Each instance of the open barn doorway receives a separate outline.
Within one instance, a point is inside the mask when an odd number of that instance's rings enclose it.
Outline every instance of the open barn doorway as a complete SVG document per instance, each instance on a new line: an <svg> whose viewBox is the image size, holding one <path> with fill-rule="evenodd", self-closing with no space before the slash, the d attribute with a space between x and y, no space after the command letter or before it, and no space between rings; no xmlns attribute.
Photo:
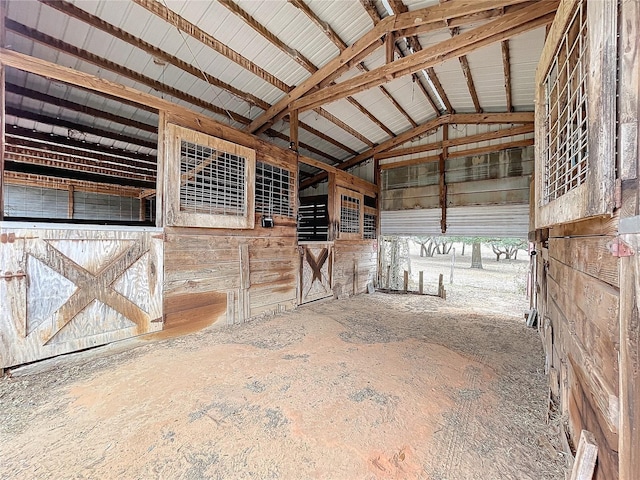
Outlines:
<svg viewBox="0 0 640 480"><path fill-rule="evenodd" d="M524 311L529 309L530 298L531 266L528 241L522 238L512 237L507 238L444 236L382 236L380 242L380 261L379 284L382 291L444 296L447 301L457 306L479 307L489 312L522 317Z"/></svg>

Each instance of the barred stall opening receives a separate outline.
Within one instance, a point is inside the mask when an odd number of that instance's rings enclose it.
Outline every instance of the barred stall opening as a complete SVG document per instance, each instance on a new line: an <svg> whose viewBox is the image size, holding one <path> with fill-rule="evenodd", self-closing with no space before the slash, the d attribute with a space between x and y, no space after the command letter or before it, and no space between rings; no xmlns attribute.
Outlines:
<svg viewBox="0 0 640 480"><path fill-rule="evenodd" d="M256 180L255 209L256 213L279 215L287 217L293 217L292 199L294 190L293 180L293 176L290 171L264 162L258 161L256 164Z"/></svg>
<svg viewBox="0 0 640 480"><path fill-rule="evenodd" d="M360 233L360 199L349 195L341 194L340 215L340 233Z"/></svg>
<svg viewBox="0 0 640 480"><path fill-rule="evenodd" d="M566 33L562 38L543 84L545 101L544 142L543 150L544 170L543 204L549 203L585 182L588 170L588 112L587 108L588 48L586 2L579 3L568 25Z"/></svg>

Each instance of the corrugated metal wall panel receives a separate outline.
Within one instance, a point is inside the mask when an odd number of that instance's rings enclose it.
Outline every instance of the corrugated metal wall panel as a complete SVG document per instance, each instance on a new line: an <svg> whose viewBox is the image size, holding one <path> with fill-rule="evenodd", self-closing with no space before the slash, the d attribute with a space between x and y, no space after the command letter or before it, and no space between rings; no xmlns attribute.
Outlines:
<svg viewBox="0 0 640 480"><path fill-rule="evenodd" d="M139 221L140 212L140 202L138 198L125 197L87 192L74 192L74 219L93 220Z"/></svg>
<svg viewBox="0 0 640 480"><path fill-rule="evenodd" d="M5 184L4 187L4 214L8 217L58 218L67 218L68 210L68 192L64 190L60 190L26 186Z"/></svg>
<svg viewBox="0 0 640 480"><path fill-rule="evenodd" d="M485 206L455 207L447 209L447 236L523 237L528 236L529 222L529 205L510 205L506 206L489 205ZM425 235L430 236L441 235L440 227L441 209L418 209L417 210L381 211L381 234L386 235Z"/></svg>

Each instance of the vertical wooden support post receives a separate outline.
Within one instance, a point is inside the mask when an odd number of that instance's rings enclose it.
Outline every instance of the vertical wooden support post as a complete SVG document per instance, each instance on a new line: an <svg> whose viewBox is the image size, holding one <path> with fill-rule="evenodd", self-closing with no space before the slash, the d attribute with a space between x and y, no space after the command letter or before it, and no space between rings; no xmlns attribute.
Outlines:
<svg viewBox="0 0 640 480"><path fill-rule="evenodd" d="M391 269L391 265L388 265L387 268L386 285L386 289L389 290L390 290L390 280L391 272L390 274Z"/></svg>
<svg viewBox="0 0 640 480"><path fill-rule="evenodd" d="M385 49L386 63L389 64L394 61L395 47L395 37L393 32L388 32L385 37Z"/></svg>
<svg viewBox="0 0 640 480"><path fill-rule="evenodd" d="M69 184L68 189L68 207L67 218L69 219L73 219L75 209L74 204L74 186Z"/></svg>
<svg viewBox="0 0 640 480"><path fill-rule="evenodd" d="M424 293L424 273L425 272L421 271L419 273L419 293L422 294Z"/></svg>
<svg viewBox="0 0 640 480"><path fill-rule="evenodd" d="M250 316L250 299L249 295L250 285L249 244L239 244L240 264L240 273L239 304L239 319L242 321L246 321Z"/></svg>
<svg viewBox="0 0 640 480"><path fill-rule="evenodd" d="M640 4L633 0L623 0L620 5L619 96L618 102L619 174L621 181L622 206L621 210L620 229L626 232L621 238L633 251L634 255L620 258L620 308L619 393L620 405L618 446L619 478L635 478L640 470L640 274L640 228L627 228L630 223L637 226L640 222L640 73L638 37L640 33Z"/></svg>
<svg viewBox="0 0 640 480"><path fill-rule="evenodd" d="M236 314L235 311L235 295L234 291L227 291L227 324L232 325L235 321Z"/></svg>
<svg viewBox="0 0 640 480"><path fill-rule="evenodd" d="M442 152L439 157L439 172L440 176L439 181L439 189L441 213L441 230L442 234L446 234L447 222L447 212L446 201L447 197L446 188L446 177L445 179L446 162L448 154L448 147L443 147ZM443 145L448 141L448 123L443 126Z"/></svg>
<svg viewBox="0 0 640 480"><path fill-rule="evenodd" d="M164 226L164 207L166 203L164 197L167 187L166 183L168 180L166 173L168 167L168 158L171 156L167 149L168 137L166 133L166 113L160 110L159 115L158 131L157 168L156 193L155 199L156 213L155 223L158 228Z"/></svg>
<svg viewBox="0 0 640 480"><path fill-rule="evenodd" d="M450 276L450 284L453 284L454 274L455 263L456 257L456 252L454 247L453 249L453 253L451 261Z"/></svg>
<svg viewBox="0 0 640 480"><path fill-rule="evenodd" d="M2 221L4 217L4 165L5 135L5 69L4 65L0 64L0 221ZM5 23L6 9L7 7L6 0L0 0L0 47L5 48L6 42Z"/></svg>
<svg viewBox="0 0 640 480"><path fill-rule="evenodd" d="M443 274L439 274L438 291L438 296L442 298L445 298L445 294L443 282Z"/></svg>
<svg viewBox="0 0 640 480"><path fill-rule="evenodd" d="M145 197L141 197L139 200L139 219L140 221L144 221L146 217L146 201L147 201Z"/></svg>
<svg viewBox="0 0 640 480"><path fill-rule="evenodd" d="M328 224L328 240L333 241L338 238L339 230L340 199L337 190L335 173L329 171L328 176L328 197L327 202Z"/></svg>
<svg viewBox="0 0 640 480"><path fill-rule="evenodd" d="M404 284L403 289L404 293L406 293L408 292L409 274L409 273L406 269L404 272Z"/></svg>
<svg viewBox="0 0 640 480"><path fill-rule="evenodd" d="M507 108L507 112L513 112L511 85L510 57L509 40L503 40L501 43L502 51L503 65L505 84L505 89Z"/></svg>
<svg viewBox="0 0 640 480"><path fill-rule="evenodd" d="M296 152L300 151L299 150L298 129L299 122L298 121L298 110L294 110L289 113L290 127L290 149Z"/></svg>

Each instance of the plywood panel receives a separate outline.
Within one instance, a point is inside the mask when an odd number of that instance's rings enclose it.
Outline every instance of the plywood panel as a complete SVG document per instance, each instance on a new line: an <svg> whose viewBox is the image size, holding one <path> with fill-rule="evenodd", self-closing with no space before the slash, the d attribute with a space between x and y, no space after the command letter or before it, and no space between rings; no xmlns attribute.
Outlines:
<svg viewBox="0 0 640 480"><path fill-rule="evenodd" d="M117 228L101 230L96 228L5 228L0 233L9 241L0 243L0 271L24 271L27 276L14 278L0 286L0 337L3 343L0 355L0 367L11 366L82 349L158 330L162 327L162 306L161 302L163 266L162 242L156 229Z"/></svg>

